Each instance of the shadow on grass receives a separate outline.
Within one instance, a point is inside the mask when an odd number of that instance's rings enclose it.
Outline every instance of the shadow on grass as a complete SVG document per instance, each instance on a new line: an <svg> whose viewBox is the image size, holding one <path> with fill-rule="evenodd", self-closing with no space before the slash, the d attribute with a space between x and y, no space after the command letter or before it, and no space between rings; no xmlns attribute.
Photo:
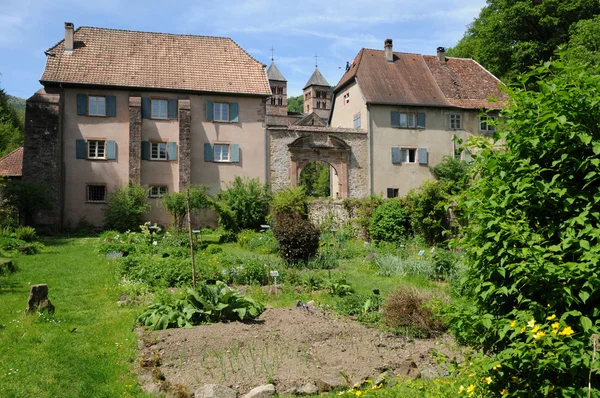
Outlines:
<svg viewBox="0 0 600 398"><path fill-rule="evenodd" d="M9 275L6 277L0 277L0 295L14 293L18 292L22 290L22 284L14 280L11 280Z"/></svg>

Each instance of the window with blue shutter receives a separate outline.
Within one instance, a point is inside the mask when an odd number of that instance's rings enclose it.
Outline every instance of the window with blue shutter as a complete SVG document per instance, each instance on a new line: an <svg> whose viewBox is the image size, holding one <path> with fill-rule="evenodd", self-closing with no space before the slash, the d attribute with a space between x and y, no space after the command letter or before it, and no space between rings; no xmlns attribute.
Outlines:
<svg viewBox="0 0 600 398"><path fill-rule="evenodd" d="M230 108L230 121L235 123L239 122L239 107L238 103L231 103L229 104Z"/></svg>
<svg viewBox="0 0 600 398"><path fill-rule="evenodd" d="M418 148L418 163L421 165L427 165L428 163L428 152L427 148Z"/></svg>
<svg viewBox="0 0 600 398"><path fill-rule="evenodd" d="M86 153L87 149L86 148L86 141L83 139L77 139L76 142L76 159L85 159L87 158Z"/></svg>
<svg viewBox="0 0 600 398"><path fill-rule="evenodd" d="M142 97L141 102L142 114L142 118L150 119L151 115L151 101L149 97Z"/></svg>
<svg viewBox="0 0 600 398"><path fill-rule="evenodd" d="M150 142L146 141L142 141L141 144L142 160L150 160Z"/></svg>
<svg viewBox="0 0 600 398"><path fill-rule="evenodd" d="M231 158L231 162L238 163L240 162L240 152L239 145L237 144L231 144L230 146Z"/></svg>
<svg viewBox="0 0 600 398"><path fill-rule="evenodd" d="M398 147L392 147L392 164L401 164L401 149Z"/></svg>
<svg viewBox="0 0 600 398"><path fill-rule="evenodd" d="M169 99L168 102L168 118L171 119L177 119L178 117L178 100L176 99Z"/></svg>
<svg viewBox="0 0 600 398"><path fill-rule="evenodd" d="M206 103L206 119L207 121L211 121L213 120L213 116L214 106L213 102L209 100L207 100Z"/></svg>
<svg viewBox="0 0 600 398"><path fill-rule="evenodd" d="M212 162L213 160L213 149L211 144L209 143L205 143L204 146L204 161L207 162Z"/></svg>
<svg viewBox="0 0 600 398"><path fill-rule="evenodd" d="M391 114L391 123L392 127L400 127L400 113L395 111L392 111Z"/></svg>
<svg viewBox="0 0 600 398"><path fill-rule="evenodd" d="M116 160L116 150L117 150L115 141L109 140L110 141L106 141L106 159L109 160Z"/></svg>
<svg viewBox="0 0 600 398"><path fill-rule="evenodd" d="M425 113L418 113L417 116L417 128L421 129L425 129L426 127L426 117Z"/></svg>
<svg viewBox="0 0 600 398"><path fill-rule="evenodd" d="M168 160L177 160L177 143L175 142L168 142Z"/></svg>
<svg viewBox="0 0 600 398"><path fill-rule="evenodd" d="M116 117L117 112L116 101L116 96L106 96L106 116L111 117Z"/></svg>
<svg viewBox="0 0 600 398"><path fill-rule="evenodd" d="M77 94L77 114L80 115L87 115L88 113L88 99L86 94Z"/></svg>

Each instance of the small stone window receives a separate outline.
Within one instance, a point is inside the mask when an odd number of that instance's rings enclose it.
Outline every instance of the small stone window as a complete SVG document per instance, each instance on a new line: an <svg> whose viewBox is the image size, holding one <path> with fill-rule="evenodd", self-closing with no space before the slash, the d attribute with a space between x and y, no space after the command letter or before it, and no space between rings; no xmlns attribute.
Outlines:
<svg viewBox="0 0 600 398"><path fill-rule="evenodd" d="M399 189L397 188L387 188L387 198L395 198L399 197Z"/></svg>
<svg viewBox="0 0 600 398"><path fill-rule="evenodd" d="M449 126L451 130L457 130L462 129L462 119L461 114L449 114Z"/></svg>
<svg viewBox="0 0 600 398"><path fill-rule="evenodd" d="M493 132L496 130L495 126L494 122L495 124L496 117L492 116L486 116L488 115L484 116L480 116L480 131L485 132Z"/></svg>
<svg viewBox="0 0 600 398"><path fill-rule="evenodd" d="M106 185L87 185L87 191L86 195L88 203L106 203Z"/></svg>
<svg viewBox="0 0 600 398"><path fill-rule="evenodd" d="M150 190L149 195L152 198L160 198L167 194L168 190L167 186L151 186Z"/></svg>

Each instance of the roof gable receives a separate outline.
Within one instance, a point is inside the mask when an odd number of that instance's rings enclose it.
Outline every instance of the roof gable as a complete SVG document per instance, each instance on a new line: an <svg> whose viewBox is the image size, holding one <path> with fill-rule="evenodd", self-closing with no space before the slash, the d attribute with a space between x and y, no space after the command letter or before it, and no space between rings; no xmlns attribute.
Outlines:
<svg viewBox="0 0 600 398"><path fill-rule="evenodd" d="M22 177L23 151L23 147L19 147L2 158L0 158L0 176L11 177Z"/></svg>
<svg viewBox="0 0 600 398"><path fill-rule="evenodd" d="M86 27L80 27L74 33L74 51L70 54L64 52L64 40L50 49L45 70L41 79L41 83L68 83L209 92L230 93L267 96L271 94L264 65L253 58L229 38L142 32Z"/></svg>

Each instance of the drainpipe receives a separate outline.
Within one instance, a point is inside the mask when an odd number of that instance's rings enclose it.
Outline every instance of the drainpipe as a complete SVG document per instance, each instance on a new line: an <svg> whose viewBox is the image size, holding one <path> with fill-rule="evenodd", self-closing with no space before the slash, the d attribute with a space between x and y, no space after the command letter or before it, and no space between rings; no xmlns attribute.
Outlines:
<svg viewBox="0 0 600 398"><path fill-rule="evenodd" d="M373 133L372 124L371 111L371 107L369 103L367 103L368 125L368 133L369 149L368 153L369 171L369 186L370 194L373 195L374 189L374 185L373 176L374 178L373 169L373 144L372 131Z"/></svg>
<svg viewBox="0 0 600 398"><path fill-rule="evenodd" d="M455 158L456 156L456 135L457 134L453 133L452 142L452 157Z"/></svg>

